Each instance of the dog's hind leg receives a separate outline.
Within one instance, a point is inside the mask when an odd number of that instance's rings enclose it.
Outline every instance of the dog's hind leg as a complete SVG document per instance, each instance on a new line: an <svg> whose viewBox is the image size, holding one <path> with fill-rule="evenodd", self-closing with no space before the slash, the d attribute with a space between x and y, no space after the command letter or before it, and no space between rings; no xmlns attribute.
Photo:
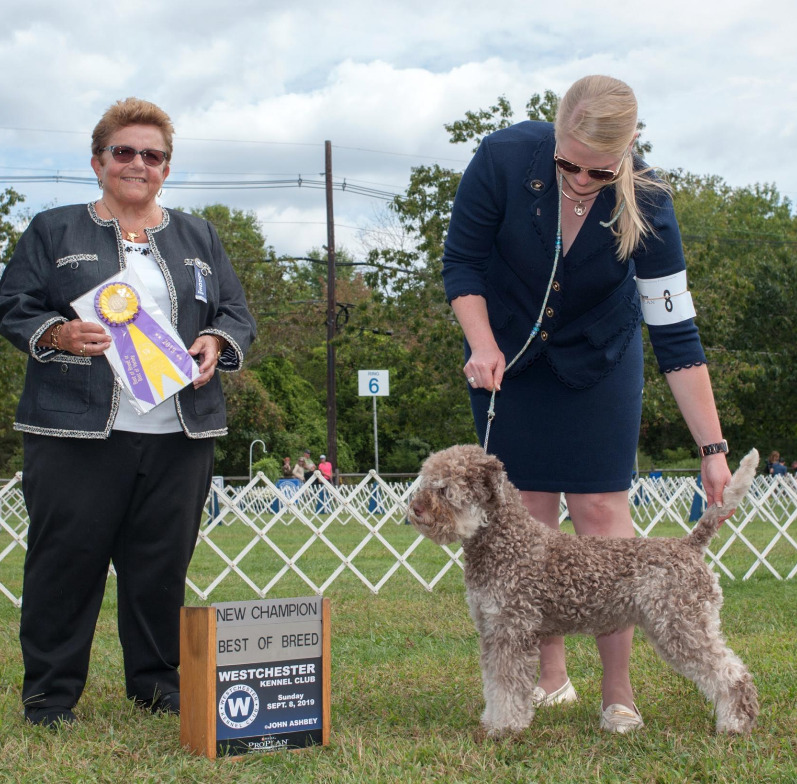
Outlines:
<svg viewBox="0 0 797 784"><path fill-rule="evenodd" d="M523 731L534 718L535 710L532 701L532 694L537 678L539 659L539 641L536 635L516 629L502 627L496 621L491 632L483 633L480 639L483 688L486 706L482 716L482 724L490 737Z"/></svg>
<svg viewBox="0 0 797 784"><path fill-rule="evenodd" d="M684 608L675 608L672 613L656 619L651 628L645 628L658 654L678 672L693 681L714 706L716 715L716 728L718 732L746 734L751 731L758 713L757 693L752 677L742 661L726 644L720 630L718 604L709 608L701 607L697 612L684 616Z"/></svg>

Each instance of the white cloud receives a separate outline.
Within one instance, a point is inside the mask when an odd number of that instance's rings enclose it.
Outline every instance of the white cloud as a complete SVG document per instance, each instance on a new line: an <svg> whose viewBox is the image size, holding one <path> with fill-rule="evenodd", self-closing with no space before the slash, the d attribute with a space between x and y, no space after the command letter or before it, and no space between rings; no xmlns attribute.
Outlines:
<svg viewBox="0 0 797 784"><path fill-rule="evenodd" d="M434 161L460 169L470 156L470 145L450 146L443 124L461 118L466 110L487 107L505 93L520 118L529 95L549 89L562 93L572 81L588 72L605 72L627 80L636 91L657 165L719 175L733 185L773 181L781 192L797 200L797 164L793 159L797 105L795 37L797 10L792 0L673 2L640 7L625 0L607 0L593 9L573 0L546 7L515 0L489 5L473 0L403 0L379 6L365 0L302 0L292 5L276 0L234 0L221 6L209 0L144 1L126 7L89 0L35 0L4 10L4 28L0 33L0 72L11 76L0 83L0 168L0 173L72 171L88 174L89 133L103 111L116 99L133 94L156 101L171 114L177 129L173 180L290 175L318 178L324 167L323 141L332 140L334 176L400 192L407 184L410 167ZM299 255L326 242L324 191L304 189L194 191L167 189L166 205L193 206L219 201L258 213L277 252ZM372 226L383 203L350 193L334 194L338 241L354 245L357 231L346 226ZM94 187L51 184L17 186L32 207L96 198ZM1 128L49 129L56 132L10 131Z"/></svg>

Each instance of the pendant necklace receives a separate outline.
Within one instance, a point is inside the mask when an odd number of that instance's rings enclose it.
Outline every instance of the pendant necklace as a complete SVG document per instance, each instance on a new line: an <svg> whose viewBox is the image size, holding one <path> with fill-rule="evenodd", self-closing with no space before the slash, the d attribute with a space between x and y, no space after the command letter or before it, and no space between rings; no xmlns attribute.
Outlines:
<svg viewBox="0 0 797 784"><path fill-rule="evenodd" d="M135 242L135 241L145 229L149 220L159 205L156 203L152 210L147 215L138 231L129 231L124 229L121 225L121 223L104 200L103 198L102 204L111 216L118 224L121 231L125 234L128 241Z"/></svg>
<svg viewBox="0 0 797 784"><path fill-rule="evenodd" d="M584 202L589 202L595 199L600 193L600 191L596 192L593 196L585 199L581 198L576 198L569 196L566 192L565 193L562 186L561 192L564 197L573 202L577 202L574 206L574 213L580 217L586 214L587 208Z"/></svg>

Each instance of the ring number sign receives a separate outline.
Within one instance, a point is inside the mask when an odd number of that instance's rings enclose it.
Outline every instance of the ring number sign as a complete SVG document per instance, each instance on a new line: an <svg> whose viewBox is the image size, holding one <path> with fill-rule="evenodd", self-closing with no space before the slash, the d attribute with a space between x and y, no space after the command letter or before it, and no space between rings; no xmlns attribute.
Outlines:
<svg viewBox="0 0 797 784"><path fill-rule="evenodd" d="M389 396L389 370L360 370L358 373L358 396Z"/></svg>

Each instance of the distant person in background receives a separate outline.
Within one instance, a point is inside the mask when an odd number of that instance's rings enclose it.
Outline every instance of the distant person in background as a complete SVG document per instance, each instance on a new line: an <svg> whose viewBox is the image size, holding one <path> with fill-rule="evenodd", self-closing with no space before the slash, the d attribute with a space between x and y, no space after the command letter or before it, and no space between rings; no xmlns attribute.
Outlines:
<svg viewBox="0 0 797 784"><path fill-rule="evenodd" d="M321 454L319 459L320 459L318 469L326 480L330 482L332 481L332 477L333 469L332 464L327 460L325 455Z"/></svg>
<svg viewBox="0 0 797 784"><path fill-rule="evenodd" d="M305 478L305 470L304 457L298 459L292 470L292 477L304 482Z"/></svg>
<svg viewBox="0 0 797 784"><path fill-rule="evenodd" d="M13 427L24 433L23 493L30 521L24 569L20 637L24 667L22 698L26 720L49 727L71 722L88 675L91 647L111 562L116 570L117 616L127 697L152 712L179 713L179 613L185 597L185 582L213 472L215 438L227 434L225 406L219 372L240 370L255 331L242 288L213 225L198 217L159 206L157 196L171 168L173 126L166 112L149 102L130 97L111 106L96 125L91 138L91 166L103 195L94 202L53 208L36 215L22 235L0 281L0 332L28 357L24 388ZM139 415L122 392L105 355L112 339L101 325L79 319L69 303L128 267L133 269L179 333L201 374L188 386L144 415Z"/></svg>
<svg viewBox="0 0 797 784"><path fill-rule="evenodd" d="M770 454L770 455L766 463L765 473L768 475L774 475L774 466L780 462L780 453L774 449Z"/></svg>
<svg viewBox="0 0 797 784"><path fill-rule="evenodd" d="M284 457L281 469L282 475L285 478L291 478L293 475L293 469L291 465L290 457Z"/></svg>
<svg viewBox="0 0 797 784"><path fill-rule="evenodd" d="M788 471L786 464L784 459L781 459L773 464L772 469L772 475L777 476L787 475Z"/></svg>
<svg viewBox="0 0 797 784"><path fill-rule="evenodd" d="M316 466L314 462L311 457L309 450L305 450L303 457L304 465L304 477L305 481L309 480L312 476L316 469Z"/></svg>

